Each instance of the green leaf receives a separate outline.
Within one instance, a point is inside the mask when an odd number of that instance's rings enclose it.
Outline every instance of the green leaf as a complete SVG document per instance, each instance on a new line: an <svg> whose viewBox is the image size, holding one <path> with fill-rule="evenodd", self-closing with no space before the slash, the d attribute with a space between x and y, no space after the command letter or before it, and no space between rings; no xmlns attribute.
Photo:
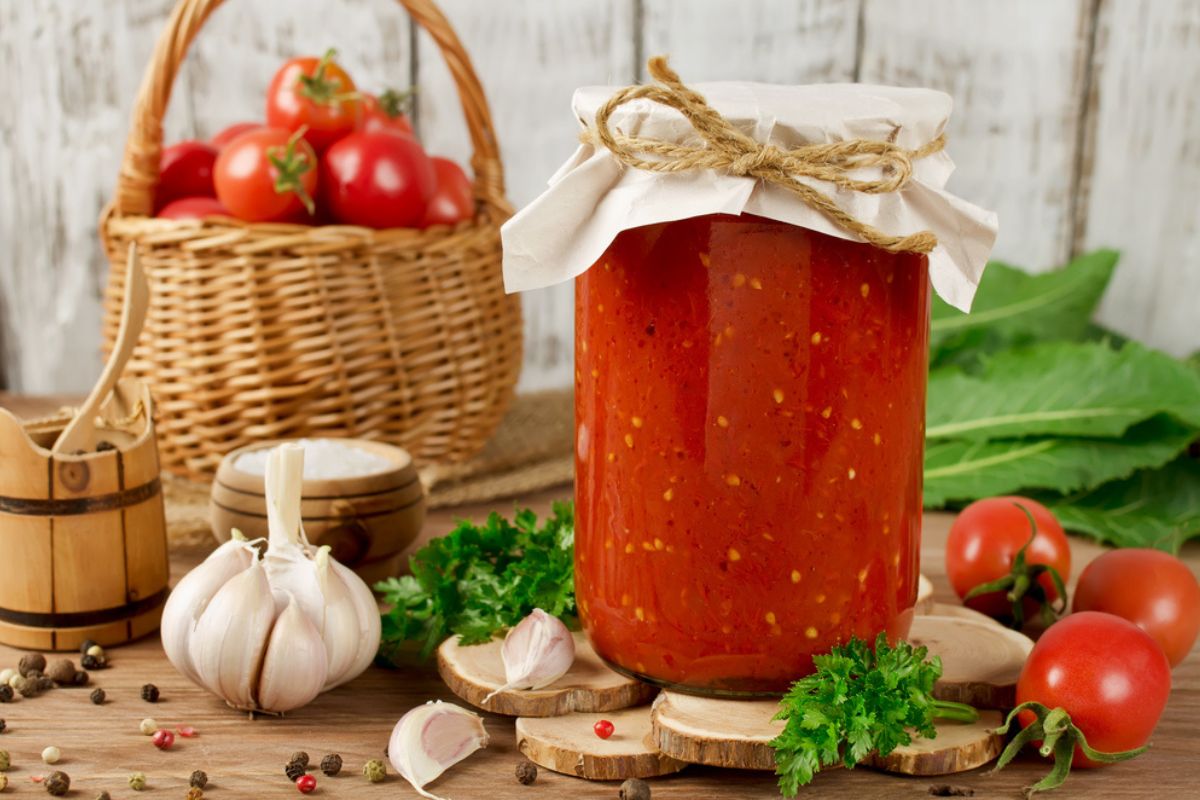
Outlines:
<svg viewBox="0 0 1200 800"><path fill-rule="evenodd" d="M1118 257L1116 251L1100 250L1079 257L1059 270L1034 276L1002 263L993 262L986 268L970 314L964 314L938 298L933 299L930 340L931 364L937 366L954 363L969 364L980 354L1039 341L1081 339L1088 333L1091 317L1110 279Z"/></svg>
<svg viewBox="0 0 1200 800"><path fill-rule="evenodd" d="M1046 489L1062 493L1072 492L1130 476L1137 470L1162 466L1179 454L1196 437L1193 429L1161 414L1132 427L1119 439L1060 438L1046 437L978 442L953 439L927 443L925 455L925 506L941 507L952 501L966 501L1030 489Z"/></svg>
<svg viewBox="0 0 1200 800"><path fill-rule="evenodd" d="M1022 349L1008 350L984 359L982 372L973 376L951 366L932 371L929 380L926 436L930 439L959 438L974 441L1035 436L1118 437L1132 425L1163 412L1190 427L1200 430L1200 374L1165 354L1129 342L1118 351L1101 342L1079 343L1053 342Z"/></svg>
<svg viewBox="0 0 1200 800"><path fill-rule="evenodd" d="M1122 547L1153 547L1175 553L1184 541L1200 535L1200 461L1184 456L1157 470L1144 470L1127 479L1108 483L1092 489L1065 496L1042 497L1066 529L1089 535L1103 542Z"/></svg>

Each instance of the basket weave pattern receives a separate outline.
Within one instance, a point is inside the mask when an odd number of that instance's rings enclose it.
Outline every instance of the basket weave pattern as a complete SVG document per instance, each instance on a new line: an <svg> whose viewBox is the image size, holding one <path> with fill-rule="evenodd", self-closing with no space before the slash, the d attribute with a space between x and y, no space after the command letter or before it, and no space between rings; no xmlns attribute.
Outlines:
<svg viewBox="0 0 1200 800"><path fill-rule="evenodd" d="M477 215L453 228L374 230L357 227L245 223L234 220L179 221L150 218L162 139L161 122L175 74L194 35L221 0L181 0L171 16L142 82L113 203L100 223L111 266L105 302L105 343L111 347L120 313L126 248L134 240L151 285L151 306L141 340L127 370L151 384L156 400L163 467L198 478L210 475L226 452L256 440L318 435L378 438L407 447L420 462L453 463L470 457L485 444L510 404L521 361L521 319L518 299L504 294L501 275L499 226L512 211L504 196L502 171L487 104L470 62L445 18L429 0L400 0L439 45L456 81L473 142Z"/></svg>

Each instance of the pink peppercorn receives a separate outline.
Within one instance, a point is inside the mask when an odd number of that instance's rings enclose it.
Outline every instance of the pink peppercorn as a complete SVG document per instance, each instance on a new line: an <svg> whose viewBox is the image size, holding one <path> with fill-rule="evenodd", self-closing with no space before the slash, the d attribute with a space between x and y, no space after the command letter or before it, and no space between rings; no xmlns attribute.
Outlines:
<svg viewBox="0 0 1200 800"><path fill-rule="evenodd" d="M307 794L312 792L316 789L317 783L315 776L309 774L305 774L297 778L295 782L298 790L302 793Z"/></svg>
<svg viewBox="0 0 1200 800"><path fill-rule="evenodd" d="M196 730L191 726L181 726L176 729L177 733L184 738L190 738L196 736Z"/></svg>
<svg viewBox="0 0 1200 800"><path fill-rule="evenodd" d="M600 739L607 739L613 735L615 728L612 722L604 719L601 719L594 724L594 732Z"/></svg>
<svg viewBox="0 0 1200 800"><path fill-rule="evenodd" d="M175 735L171 731L164 729L160 729L153 734L152 740L154 745L158 748L163 750L170 749L175 742Z"/></svg>

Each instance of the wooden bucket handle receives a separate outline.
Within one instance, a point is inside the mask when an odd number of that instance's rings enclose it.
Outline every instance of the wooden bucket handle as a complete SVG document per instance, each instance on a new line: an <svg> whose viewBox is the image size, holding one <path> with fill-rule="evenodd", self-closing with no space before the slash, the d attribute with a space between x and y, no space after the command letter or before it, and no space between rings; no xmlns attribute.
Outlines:
<svg viewBox="0 0 1200 800"><path fill-rule="evenodd" d="M177 73L195 36L211 14L225 0L179 0L157 42L139 89L117 182L112 211L118 216L147 216L152 214L158 178L163 135L162 122ZM455 82L473 145L472 165L476 197L507 216L512 209L505 196L503 173L495 131L486 97L469 57L449 22L432 0L396 0L436 42Z"/></svg>

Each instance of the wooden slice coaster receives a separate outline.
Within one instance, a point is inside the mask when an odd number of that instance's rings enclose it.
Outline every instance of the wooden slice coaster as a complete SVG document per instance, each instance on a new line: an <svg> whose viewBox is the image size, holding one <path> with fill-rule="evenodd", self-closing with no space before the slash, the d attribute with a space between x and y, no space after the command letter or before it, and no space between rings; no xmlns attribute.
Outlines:
<svg viewBox="0 0 1200 800"><path fill-rule="evenodd" d="M998 621L984 614L966 606L950 603L930 602L922 609L918 603L917 615L924 616L956 617L1008 629Z"/></svg>
<svg viewBox="0 0 1200 800"><path fill-rule="evenodd" d="M968 771L988 763L998 757L1004 746L1004 736L991 733L1003 723L1003 715L997 711L983 711L976 722L968 724L948 722L936 725L937 735L934 739L916 738L910 745L898 747L886 756L873 754L863 761L863 765L895 773L918 776L944 775Z"/></svg>
<svg viewBox="0 0 1200 800"><path fill-rule="evenodd" d="M918 583L917 598L915 604L915 612L918 614L927 614L933 603L933 596L934 588L932 582L925 576L921 574L918 579Z"/></svg>
<svg viewBox="0 0 1200 800"><path fill-rule="evenodd" d="M604 713L603 718L613 723L614 733L609 739L601 739L594 733L593 726L602 715L577 713L553 717L531 718L520 717L516 721L516 733L519 750L534 763L556 772L592 780L618 780L654 777L677 772L687 766L685 762L668 756L655 748L651 734L651 710L649 705Z"/></svg>
<svg viewBox="0 0 1200 800"><path fill-rule="evenodd" d="M653 743L666 755L686 762L719 767L773 771L775 767L774 751L768 743L783 730L784 722L772 720L780 708L777 699L739 700L701 697L664 690L656 699L652 708Z"/></svg>
<svg viewBox="0 0 1200 800"><path fill-rule="evenodd" d="M549 687L538 690L504 690L484 703L484 697L504 684L505 676L501 653L502 639L496 639L486 644L462 646L454 636L442 644L437 651L439 675L455 694L476 707L499 714L526 717L552 717L577 712L604 712L627 708L648 703L657 692L655 688L615 672L602 662L581 632L575 632L576 658L571 670Z"/></svg>
<svg viewBox="0 0 1200 800"><path fill-rule="evenodd" d="M911 644L928 646L930 654L940 656L944 673L935 686L934 695L939 699L966 703L981 709L1008 709L1014 706L1016 683L1026 659L1033 646L1032 639L991 622L981 622L960 616L916 616L907 639Z"/></svg>

